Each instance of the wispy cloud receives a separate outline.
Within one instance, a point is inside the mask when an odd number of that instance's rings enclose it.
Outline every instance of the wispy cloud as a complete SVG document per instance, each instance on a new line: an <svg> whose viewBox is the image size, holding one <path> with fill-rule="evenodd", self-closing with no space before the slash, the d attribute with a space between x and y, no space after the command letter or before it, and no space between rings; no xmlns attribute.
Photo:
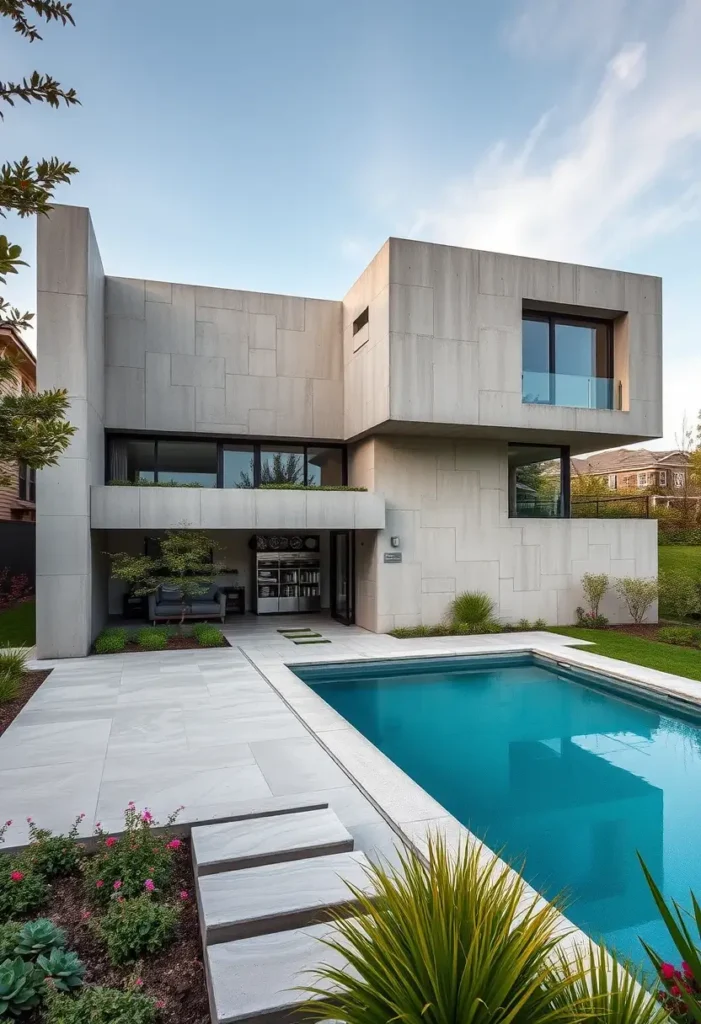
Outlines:
<svg viewBox="0 0 701 1024"><path fill-rule="evenodd" d="M701 175L697 153L701 135L701 69L697 53L701 29L701 3L697 0L681 0L669 6L670 15L662 31L650 38L621 41L601 72L597 90L575 123L566 129L554 127L548 110L515 150L499 140L465 178L449 183L436 203L419 210L412 229L413 235L445 242L559 259L596 262L620 258L642 239L659 236L701 216ZM551 15L563 5L555 0L531 1L532 8ZM514 30L521 38L527 30L523 15ZM566 10L582 11L588 5L569 2ZM626 5L609 0L618 10ZM576 17L566 32L575 31Z"/></svg>

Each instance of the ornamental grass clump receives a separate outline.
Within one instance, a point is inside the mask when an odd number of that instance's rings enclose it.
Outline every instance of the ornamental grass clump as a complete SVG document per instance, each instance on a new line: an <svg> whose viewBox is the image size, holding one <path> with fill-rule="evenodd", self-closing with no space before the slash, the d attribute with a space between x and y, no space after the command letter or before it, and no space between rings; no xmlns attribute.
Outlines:
<svg viewBox="0 0 701 1024"><path fill-rule="evenodd" d="M14 699L18 695L21 681L26 669L27 651L6 643L0 646L0 704Z"/></svg>
<svg viewBox="0 0 701 1024"><path fill-rule="evenodd" d="M119 837L106 833L98 823L95 833L98 838L98 851L85 860L83 872L86 897L96 904L106 906L114 895L125 898L138 896L145 891L166 895L172 884L175 856L181 843L167 831L159 831L159 824L148 809L137 810L133 800L124 811L124 833ZM168 827L173 824L182 808L178 808L167 820Z"/></svg>
<svg viewBox="0 0 701 1024"><path fill-rule="evenodd" d="M470 625L480 625L491 621L494 609L494 603L486 593L467 591L457 595L450 605L450 619L453 626L461 624Z"/></svg>
<svg viewBox="0 0 701 1024"><path fill-rule="evenodd" d="M370 867L375 896L349 886L362 911L357 917L336 920L337 934L323 943L341 954L345 966L322 965L314 972L317 983L306 988L312 997L304 1010L310 1019L342 1021L346 1024L386 1024L391 1020L407 1024L449 1024L475 1022L534 1024L562 1024L576 1020L577 1005L565 997L571 990L571 976L563 977L553 966L558 910L527 891L524 881L479 843L464 844L458 854L449 854L443 839L431 839L426 865L414 851L400 853L398 868ZM320 945L319 961L325 957Z"/></svg>

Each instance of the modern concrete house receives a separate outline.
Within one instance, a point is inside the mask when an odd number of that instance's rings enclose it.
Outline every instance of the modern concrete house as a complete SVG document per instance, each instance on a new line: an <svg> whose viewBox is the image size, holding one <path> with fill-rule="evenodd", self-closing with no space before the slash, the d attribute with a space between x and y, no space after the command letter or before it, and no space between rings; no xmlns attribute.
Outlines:
<svg viewBox="0 0 701 1024"><path fill-rule="evenodd" d="M183 525L210 530L227 570L223 582L241 586L246 608L255 609L259 582L251 544L274 552L319 551L319 603L338 618L378 631L441 620L456 592L474 588L489 593L502 620L541 617L553 625L573 622L584 571L650 578L657 571L656 522L569 519L570 456L660 436L662 425L661 282L658 278L390 238L344 297L335 301L105 276L87 208L59 207L38 225L38 384L68 387L77 435L59 465L38 473L37 587L39 656L83 656L109 616L123 612L123 587L110 579L107 551L145 551L164 529ZM556 459L561 467L554 486L533 513L533 467ZM614 621L627 617L612 594L601 609ZM313 489L268 489L259 485L279 480L304 484ZM139 483L198 483L197 487L133 486Z"/></svg>

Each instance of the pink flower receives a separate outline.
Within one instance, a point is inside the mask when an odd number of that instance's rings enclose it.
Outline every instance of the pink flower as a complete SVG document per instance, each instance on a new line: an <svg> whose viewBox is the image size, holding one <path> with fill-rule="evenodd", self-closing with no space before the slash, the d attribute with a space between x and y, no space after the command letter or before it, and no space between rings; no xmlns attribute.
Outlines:
<svg viewBox="0 0 701 1024"><path fill-rule="evenodd" d="M189 894L187 891L183 890L184 891L181 891L179 895L181 900L185 901L185 900L189 899Z"/></svg>
<svg viewBox="0 0 701 1024"><path fill-rule="evenodd" d="M135 980L134 984L137 986L143 986L143 979L139 977Z"/></svg>
<svg viewBox="0 0 701 1024"><path fill-rule="evenodd" d="M179 839L173 839L167 844L167 848L170 849L175 850L179 849L182 844Z"/></svg>
<svg viewBox="0 0 701 1024"><path fill-rule="evenodd" d="M111 847L118 843L118 839L115 837L108 837L110 838L106 839L105 844L107 847Z"/></svg>
<svg viewBox="0 0 701 1024"><path fill-rule="evenodd" d="M683 961L681 965L684 975L688 978L693 978L693 973L688 963Z"/></svg>
<svg viewBox="0 0 701 1024"><path fill-rule="evenodd" d="M128 809L132 809L131 810L135 809L135 803L133 800L128 802Z"/></svg>
<svg viewBox="0 0 701 1024"><path fill-rule="evenodd" d="M120 880L116 880L113 885L113 887L115 891L119 890L122 886L122 882Z"/></svg>
<svg viewBox="0 0 701 1024"><path fill-rule="evenodd" d="M675 976L675 970L672 964L664 962L660 966L659 973L662 978L668 980Z"/></svg>
<svg viewBox="0 0 701 1024"><path fill-rule="evenodd" d="M670 989L670 993L674 996L679 996L680 994L680 990L678 986L677 985L673 985Z"/></svg>
<svg viewBox="0 0 701 1024"><path fill-rule="evenodd" d="M153 820L153 816L151 812L147 809L145 809L142 814L142 821L149 823Z"/></svg>
<svg viewBox="0 0 701 1024"><path fill-rule="evenodd" d="M12 819L5 821L5 827L10 827L13 823Z"/></svg>
<svg viewBox="0 0 701 1024"><path fill-rule="evenodd" d="M81 812L79 816L79 819L82 821L86 816L85 812Z"/></svg>
<svg viewBox="0 0 701 1024"><path fill-rule="evenodd" d="M100 889L101 888L104 886L104 881L102 880L97 880L96 883L96 888Z"/></svg>
<svg viewBox="0 0 701 1024"><path fill-rule="evenodd" d="M161 1009L165 1008L166 1004L164 1000L160 1000L156 1001L155 1005L157 1009Z"/></svg>
<svg viewBox="0 0 701 1024"><path fill-rule="evenodd" d="M101 822L96 822L95 825L95 829L98 830L101 828Z"/></svg>
<svg viewBox="0 0 701 1024"><path fill-rule="evenodd" d="M87 910L83 910L81 914L81 919L86 920L91 917L90 911Z"/></svg>
<svg viewBox="0 0 701 1024"><path fill-rule="evenodd" d="M151 892L155 890L156 886L152 879L146 879L144 883L144 887L147 891Z"/></svg>
<svg viewBox="0 0 701 1024"><path fill-rule="evenodd" d="M33 820L31 816L27 816L26 821L28 822L26 823L32 824L33 822Z"/></svg>
<svg viewBox="0 0 701 1024"><path fill-rule="evenodd" d="M10 876L12 881L17 882L21 882L25 877L23 873L18 870L14 870L16 871L12 871Z"/></svg>

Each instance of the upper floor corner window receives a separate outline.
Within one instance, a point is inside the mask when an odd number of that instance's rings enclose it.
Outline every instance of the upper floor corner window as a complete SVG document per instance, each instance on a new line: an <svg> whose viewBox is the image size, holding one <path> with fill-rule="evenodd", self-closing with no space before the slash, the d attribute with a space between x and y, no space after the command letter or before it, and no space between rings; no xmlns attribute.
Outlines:
<svg viewBox="0 0 701 1024"><path fill-rule="evenodd" d="M522 320L522 399L524 403L541 404L597 409L612 409L618 406L618 393L613 377L613 325L607 321L525 311Z"/></svg>
<svg viewBox="0 0 701 1024"><path fill-rule="evenodd" d="M353 322L353 335L356 335L369 321L369 306L364 309Z"/></svg>

